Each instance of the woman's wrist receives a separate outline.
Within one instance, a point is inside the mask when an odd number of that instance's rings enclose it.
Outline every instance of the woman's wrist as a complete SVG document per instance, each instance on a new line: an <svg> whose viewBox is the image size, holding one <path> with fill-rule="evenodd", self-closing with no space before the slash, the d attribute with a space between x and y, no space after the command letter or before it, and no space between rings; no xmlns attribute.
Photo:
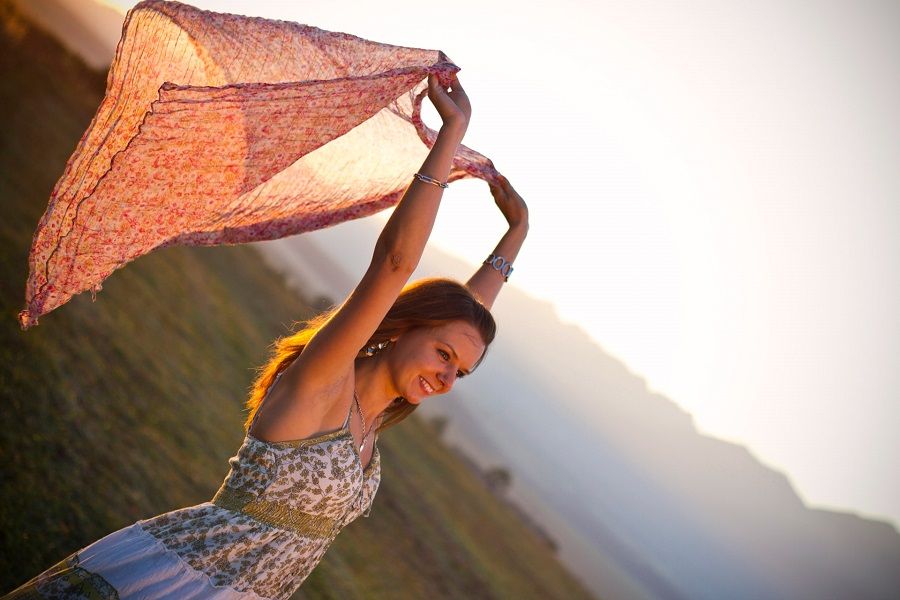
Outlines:
<svg viewBox="0 0 900 600"><path fill-rule="evenodd" d="M509 223L509 230L514 231L527 235L529 227L528 218L527 216L522 219Z"/></svg>
<svg viewBox="0 0 900 600"><path fill-rule="evenodd" d="M454 139L458 142L461 142L466 132L468 124L462 121L446 121L441 127L438 133L438 135Z"/></svg>

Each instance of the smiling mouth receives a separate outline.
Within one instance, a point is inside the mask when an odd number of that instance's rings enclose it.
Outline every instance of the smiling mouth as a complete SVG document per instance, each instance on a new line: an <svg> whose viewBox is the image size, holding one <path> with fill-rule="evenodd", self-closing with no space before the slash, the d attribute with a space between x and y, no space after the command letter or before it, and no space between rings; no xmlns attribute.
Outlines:
<svg viewBox="0 0 900 600"><path fill-rule="evenodd" d="M428 394L433 394L435 390L430 385L424 378L420 376L420 384L423 389Z"/></svg>

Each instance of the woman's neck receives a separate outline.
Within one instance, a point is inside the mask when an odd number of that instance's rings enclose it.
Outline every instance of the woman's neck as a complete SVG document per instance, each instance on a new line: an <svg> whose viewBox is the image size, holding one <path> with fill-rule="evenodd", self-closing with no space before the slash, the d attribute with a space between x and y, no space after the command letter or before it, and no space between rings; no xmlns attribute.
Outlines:
<svg viewBox="0 0 900 600"><path fill-rule="evenodd" d="M383 356L376 355L372 357L357 358L355 364L355 390L367 422L365 426L371 425L373 419L387 408L399 394L394 387Z"/></svg>

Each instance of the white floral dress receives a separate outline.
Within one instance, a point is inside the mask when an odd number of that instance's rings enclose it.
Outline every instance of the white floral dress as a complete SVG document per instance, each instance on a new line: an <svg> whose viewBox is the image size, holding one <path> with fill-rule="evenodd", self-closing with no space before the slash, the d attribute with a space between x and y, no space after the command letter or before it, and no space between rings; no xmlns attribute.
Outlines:
<svg viewBox="0 0 900 600"><path fill-rule="evenodd" d="M349 428L350 414L341 429L303 440L267 443L248 434L235 456L230 459L230 472L211 501L165 513L123 528L78 551L3 598L76 598L281 599L290 597L313 570L342 528L362 515L368 517L380 480L380 454L377 444L368 465L363 467Z"/></svg>

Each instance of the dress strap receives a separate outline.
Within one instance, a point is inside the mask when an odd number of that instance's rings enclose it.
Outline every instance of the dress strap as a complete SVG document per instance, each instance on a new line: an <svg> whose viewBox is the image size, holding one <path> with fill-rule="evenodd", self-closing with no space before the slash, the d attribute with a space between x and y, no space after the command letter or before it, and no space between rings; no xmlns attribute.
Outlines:
<svg viewBox="0 0 900 600"><path fill-rule="evenodd" d="M352 414L353 414L354 405L356 401L355 394L354 397L350 404L350 409L346 418L343 427L342 425L342 429L344 429L348 428Z"/></svg>

